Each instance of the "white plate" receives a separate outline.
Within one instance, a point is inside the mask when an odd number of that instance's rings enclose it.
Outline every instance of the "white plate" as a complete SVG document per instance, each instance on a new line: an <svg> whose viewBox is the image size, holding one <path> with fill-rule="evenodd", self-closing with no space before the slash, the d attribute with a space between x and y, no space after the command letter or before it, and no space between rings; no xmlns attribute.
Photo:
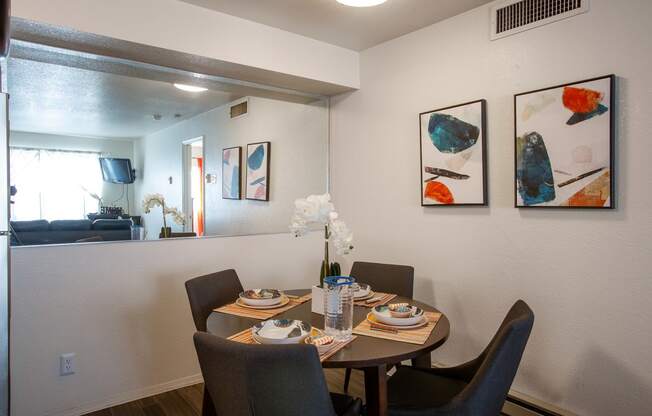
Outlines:
<svg viewBox="0 0 652 416"><path fill-rule="evenodd" d="M362 283L358 283L358 289L354 294L354 299L357 300L361 300L368 297L369 296L371 292L371 288L368 284Z"/></svg>
<svg viewBox="0 0 652 416"><path fill-rule="evenodd" d="M244 291L239 294L239 298L248 305L255 306L266 306L275 305L281 302L282 294L279 290L275 289L252 289Z"/></svg>
<svg viewBox="0 0 652 416"><path fill-rule="evenodd" d="M421 321L413 325L391 325L380 322L376 319L374 315L370 312L367 316L367 321L373 324L382 328L390 329L395 330L406 330L417 329L427 325L429 320L424 316L421 317Z"/></svg>
<svg viewBox="0 0 652 416"><path fill-rule="evenodd" d="M257 323L252 329L252 335L255 340L262 344L294 344L301 343L311 334L311 325L299 320L279 319L273 319Z"/></svg>
<svg viewBox="0 0 652 416"><path fill-rule="evenodd" d="M235 303L239 306L242 307L251 309L264 310L280 308L288 304L290 300L287 296L282 296L280 302L276 304L264 306L259 306L249 305L244 302L242 298L238 298Z"/></svg>
<svg viewBox="0 0 652 416"><path fill-rule="evenodd" d="M379 322L394 326L408 326L415 325L422 322L424 313L423 310L417 307L411 316L407 318L400 318L392 317L390 313L388 305L380 305L375 307L371 311L373 315Z"/></svg>

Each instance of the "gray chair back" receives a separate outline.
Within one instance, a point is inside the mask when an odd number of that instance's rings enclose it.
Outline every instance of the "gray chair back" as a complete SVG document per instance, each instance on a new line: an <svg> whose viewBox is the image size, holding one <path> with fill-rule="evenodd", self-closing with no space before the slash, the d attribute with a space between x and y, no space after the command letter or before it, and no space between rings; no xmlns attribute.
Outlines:
<svg viewBox="0 0 652 416"><path fill-rule="evenodd" d="M185 285L195 325L198 331L206 332L206 321L214 309L236 300L238 296L243 290L241 283L235 270L230 269L194 278L185 282Z"/></svg>
<svg viewBox="0 0 652 416"><path fill-rule="evenodd" d="M207 333L198 332L193 336L206 388L212 397L217 415L242 416L256 416L260 415L273 416L336 416L316 348L308 345L250 345L225 340Z"/></svg>
<svg viewBox="0 0 652 416"><path fill-rule="evenodd" d="M413 298L414 272L413 266L385 264L355 261L352 266L350 275L357 280L355 281L370 284L373 290L388 293L396 294L403 297Z"/></svg>
<svg viewBox="0 0 652 416"><path fill-rule="evenodd" d="M478 367L469 384L455 400L464 403L462 406L469 415L499 415L502 407L515 376L534 323L534 313L524 301L520 300L513 305L490 343L477 360Z"/></svg>

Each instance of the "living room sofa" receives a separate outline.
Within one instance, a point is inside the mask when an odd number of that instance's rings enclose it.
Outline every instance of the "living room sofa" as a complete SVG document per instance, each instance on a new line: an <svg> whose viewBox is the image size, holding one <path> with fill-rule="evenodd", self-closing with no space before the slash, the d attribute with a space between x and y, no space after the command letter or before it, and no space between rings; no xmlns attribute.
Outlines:
<svg viewBox="0 0 652 416"><path fill-rule="evenodd" d="M87 220L55 220L50 222L46 220L20 221L11 221L12 233L11 246L30 245L63 244L68 243L96 241L115 241L131 239L131 228L133 224L132 219L97 219L93 221Z"/></svg>

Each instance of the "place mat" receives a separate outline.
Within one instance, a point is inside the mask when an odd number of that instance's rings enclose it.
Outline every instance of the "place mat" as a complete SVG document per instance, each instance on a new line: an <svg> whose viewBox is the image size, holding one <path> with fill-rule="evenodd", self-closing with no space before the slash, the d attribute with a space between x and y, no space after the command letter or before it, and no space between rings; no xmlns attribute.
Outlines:
<svg viewBox="0 0 652 416"><path fill-rule="evenodd" d="M329 358L357 338L356 336L352 336L352 338L346 341L340 342L333 342L329 349L323 349L319 354L320 362L322 362ZM246 344L260 344L255 340L254 340L251 328L249 328L233 335L227 338L229 340Z"/></svg>
<svg viewBox="0 0 652 416"><path fill-rule="evenodd" d="M442 315L441 313L435 312L424 312L429 321L428 324L420 328L408 330L400 330L396 333L388 332L380 330L372 330L369 322L365 319L353 329L353 332L359 335L363 335L373 337L409 343L423 345L427 340Z"/></svg>
<svg viewBox="0 0 652 416"><path fill-rule="evenodd" d="M379 292L375 292L375 294L369 299L357 301L354 301L354 305L358 306L362 306L372 308L376 306L383 305L387 303L393 299L398 295L392 294ZM366 301L377 297L381 297L381 299L373 303L366 303Z"/></svg>
<svg viewBox="0 0 652 416"><path fill-rule="evenodd" d="M281 307L272 309L253 309L239 306L234 302L218 308L214 309L214 311L243 317L265 320L284 312L294 307L306 302L311 299L311 293L309 293L300 297L289 297L289 303Z"/></svg>

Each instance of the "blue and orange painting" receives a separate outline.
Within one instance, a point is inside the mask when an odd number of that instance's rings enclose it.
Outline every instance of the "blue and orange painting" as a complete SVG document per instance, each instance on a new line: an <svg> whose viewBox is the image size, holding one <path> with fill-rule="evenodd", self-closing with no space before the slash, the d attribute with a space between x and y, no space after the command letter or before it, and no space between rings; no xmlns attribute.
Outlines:
<svg viewBox="0 0 652 416"><path fill-rule="evenodd" d="M268 176L269 166L269 159L270 143L268 142L249 144L247 147L247 169L246 198L248 199L268 201L269 197L269 180Z"/></svg>

